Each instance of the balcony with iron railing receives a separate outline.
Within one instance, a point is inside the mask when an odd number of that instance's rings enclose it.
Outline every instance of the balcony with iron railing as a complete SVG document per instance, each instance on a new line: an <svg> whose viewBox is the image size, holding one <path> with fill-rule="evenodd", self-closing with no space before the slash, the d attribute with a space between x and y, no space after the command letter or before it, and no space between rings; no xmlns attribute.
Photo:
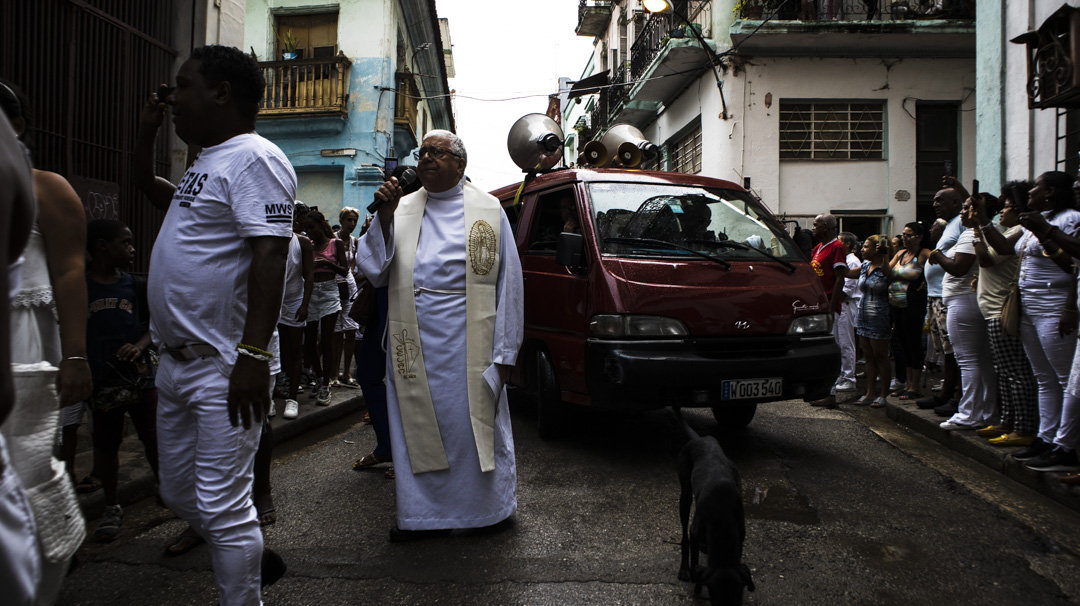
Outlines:
<svg viewBox="0 0 1080 606"><path fill-rule="evenodd" d="M712 0L675 0L672 13L653 13L646 20L632 44L627 87L623 88L628 98L618 109L617 121L632 124L649 120L662 104L668 101L715 61L715 43L712 38Z"/></svg>
<svg viewBox="0 0 1080 606"><path fill-rule="evenodd" d="M343 116L347 115L349 72L351 62L340 52L336 57L324 59L258 62L266 83L259 113L260 118L273 117L291 117L336 115Z"/></svg>
<svg viewBox="0 0 1080 606"><path fill-rule="evenodd" d="M730 29L731 40L740 54L755 56L829 56L973 57L975 50L975 0L820 0L815 3L786 0L742 0L736 3L736 18Z"/></svg>
<svg viewBox="0 0 1080 606"><path fill-rule="evenodd" d="M742 0L736 3L736 11L741 19L760 20L771 14L773 20L824 21L875 21L936 20L973 20L975 16L975 0L902 0L898 1L884 0L821 0L815 3L806 3L794 0Z"/></svg>
<svg viewBox="0 0 1080 606"><path fill-rule="evenodd" d="M597 37L602 35L610 23L614 2L610 0L579 0L578 15L578 23L574 33L579 36Z"/></svg>

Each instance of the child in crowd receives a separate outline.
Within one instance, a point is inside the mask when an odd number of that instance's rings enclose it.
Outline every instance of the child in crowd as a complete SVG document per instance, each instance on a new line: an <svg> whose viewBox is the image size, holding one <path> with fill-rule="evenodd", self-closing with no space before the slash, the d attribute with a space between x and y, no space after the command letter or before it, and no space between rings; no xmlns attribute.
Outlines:
<svg viewBox="0 0 1080 606"><path fill-rule="evenodd" d="M285 406L284 419L297 419L299 408L297 397L301 382L301 374L304 331L309 313L309 305L313 288L313 251L311 241L305 236L294 232L289 249L281 314L278 325L281 346L282 364L282 373L287 379L284 383ZM276 414L272 403L269 416Z"/></svg>
<svg viewBox="0 0 1080 606"><path fill-rule="evenodd" d="M318 405L329 405L331 397L329 383L331 379L337 372L333 366L332 343L341 303L335 276L344 276L347 272L344 250L334 231L321 212L312 210L304 216L305 232L312 243L314 260L314 285L309 307L308 325L305 335L305 347L317 379L316 389L311 395Z"/></svg>
<svg viewBox="0 0 1080 606"><path fill-rule="evenodd" d="M130 416L155 477L158 470L156 427L157 391L154 386L153 367L150 357L149 309L146 300L146 281L122 271L132 265L135 252L131 230L120 221L100 219L88 223L87 247L90 254L89 270L86 275L89 309L87 324L87 355L92 374L94 387L89 402L92 418L94 467L104 489L105 509L95 534L97 540L107 542L117 538L122 524L123 514L117 496L118 454L123 437L125 414Z"/></svg>

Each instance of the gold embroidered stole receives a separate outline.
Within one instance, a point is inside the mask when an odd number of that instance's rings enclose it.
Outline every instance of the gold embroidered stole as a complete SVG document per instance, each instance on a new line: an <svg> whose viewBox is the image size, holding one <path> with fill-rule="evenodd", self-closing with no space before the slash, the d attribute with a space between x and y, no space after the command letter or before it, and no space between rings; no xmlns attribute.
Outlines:
<svg viewBox="0 0 1080 606"><path fill-rule="evenodd" d="M414 474L449 468L433 405L425 367L415 302L414 269L416 253L427 197L427 191L423 189L401 199L395 214L394 225L395 253L390 265L388 329L390 337L388 353L392 356L396 393L411 466ZM483 372L492 364L502 208L498 200L467 182L464 187L464 221L467 240L466 271L466 315L467 377L470 417L482 472L494 471L494 420L497 403L483 377Z"/></svg>

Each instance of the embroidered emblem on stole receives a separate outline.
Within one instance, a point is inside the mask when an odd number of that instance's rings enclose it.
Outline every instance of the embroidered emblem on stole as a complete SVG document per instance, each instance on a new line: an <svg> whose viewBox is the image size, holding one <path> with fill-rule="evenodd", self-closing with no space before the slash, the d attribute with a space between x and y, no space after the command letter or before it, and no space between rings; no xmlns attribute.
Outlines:
<svg viewBox="0 0 1080 606"><path fill-rule="evenodd" d="M478 220L473 225L470 231L468 241L468 252L473 272L478 275L487 275L494 267L496 252L496 239L494 230L490 224L483 220Z"/></svg>
<svg viewBox="0 0 1080 606"><path fill-rule="evenodd" d="M408 330L402 330L401 334L394 334L393 336L396 343L395 350L396 368L398 373L402 378L409 379L417 378L413 368L419 351L419 347L415 338L408 335Z"/></svg>

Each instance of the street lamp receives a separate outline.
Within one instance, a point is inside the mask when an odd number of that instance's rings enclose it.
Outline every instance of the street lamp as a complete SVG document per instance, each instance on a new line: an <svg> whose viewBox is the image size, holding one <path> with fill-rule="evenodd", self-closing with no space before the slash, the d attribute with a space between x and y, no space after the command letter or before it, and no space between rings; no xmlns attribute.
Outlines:
<svg viewBox="0 0 1080 606"><path fill-rule="evenodd" d="M655 13L662 13L672 11L672 6L665 0L643 0L643 6L646 12Z"/></svg>

